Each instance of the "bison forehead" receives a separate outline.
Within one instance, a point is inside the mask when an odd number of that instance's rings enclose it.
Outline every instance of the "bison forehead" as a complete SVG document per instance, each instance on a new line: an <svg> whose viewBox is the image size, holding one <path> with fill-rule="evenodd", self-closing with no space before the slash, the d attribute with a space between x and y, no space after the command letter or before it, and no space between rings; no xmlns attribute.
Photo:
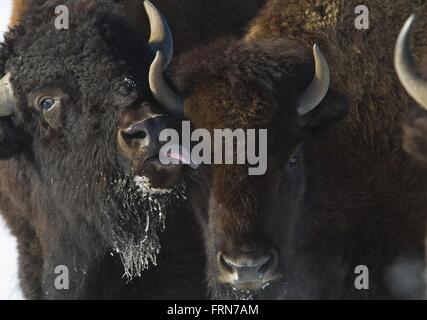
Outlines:
<svg viewBox="0 0 427 320"><path fill-rule="evenodd" d="M283 39L266 40L254 42L222 40L197 50L183 55L176 60L173 70L173 78L180 92L185 98L185 109L186 115L197 127L210 128L267 128L272 136L290 137L296 134L299 117L297 113L295 102L307 87L313 78L313 64L310 51L294 41Z"/></svg>
<svg viewBox="0 0 427 320"><path fill-rule="evenodd" d="M71 10L70 18L72 22L69 30L56 30L53 18L48 19L35 25L33 19L29 19L21 25L11 34L2 51L3 55L7 54L5 70L12 72L15 88L27 93L48 82L57 82L58 80L77 87L82 94L102 96L98 92L109 92L114 88L121 88L126 78L131 78L141 87L148 88L148 69L153 57L144 39L123 19L116 15L97 12L87 15L81 14L78 20L73 20L73 13ZM134 87L134 91L138 88Z"/></svg>

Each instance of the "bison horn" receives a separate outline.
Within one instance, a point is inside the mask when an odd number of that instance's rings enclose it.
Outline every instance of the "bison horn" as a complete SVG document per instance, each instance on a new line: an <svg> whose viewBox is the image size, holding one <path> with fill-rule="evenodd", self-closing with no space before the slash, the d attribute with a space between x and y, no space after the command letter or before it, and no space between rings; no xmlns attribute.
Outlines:
<svg viewBox="0 0 427 320"><path fill-rule="evenodd" d="M330 81L330 73L329 66L326 59L322 53L318 45L316 43L313 47L313 53L315 61L315 75L313 81L303 94L299 101L298 106L298 111L301 116L307 114L319 105L326 95L329 89Z"/></svg>
<svg viewBox="0 0 427 320"><path fill-rule="evenodd" d="M403 86L410 96L421 106L427 109L427 81L420 76L414 59L411 53L410 46L410 36L416 19L415 15L411 15L406 22L399 35L395 49L395 56L394 61L397 74Z"/></svg>
<svg viewBox="0 0 427 320"><path fill-rule="evenodd" d="M0 81L0 117L7 117L12 115L15 113L16 99L14 96L12 85L10 81L10 73L7 73Z"/></svg>
<svg viewBox="0 0 427 320"><path fill-rule="evenodd" d="M171 31L167 22L163 15L158 10L149 0L144 0L144 6L149 18L151 33L149 44L150 47L156 54L155 58L150 67L149 76L149 85L153 95L155 98L165 109L173 114L178 115L182 113L183 107L183 103L181 98L173 92L166 82L163 73L168 66L172 58L173 52L173 39Z"/></svg>

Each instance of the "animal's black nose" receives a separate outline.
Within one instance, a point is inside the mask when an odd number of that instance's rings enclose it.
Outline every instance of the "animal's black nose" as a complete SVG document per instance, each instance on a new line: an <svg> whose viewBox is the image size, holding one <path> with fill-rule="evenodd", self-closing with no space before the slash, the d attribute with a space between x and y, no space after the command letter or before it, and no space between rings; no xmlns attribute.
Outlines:
<svg viewBox="0 0 427 320"><path fill-rule="evenodd" d="M257 289L266 283L273 280L279 276L276 273L278 257L277 252L272 250L266 254L256 254L246 253L238 257L233 257L225 255L222 253L218 253L218 262L221 275L220 277L226 282L230 283L239 288L249 289Z"/></svg>
<svg viewBox="0 0 427 320"><path fill-rule="evenodd" d="M123 142L123 145L129 154L134 155L139 155L146 159L156 156L158 154L162 144L160 143L159 138L161 132L168 127L166 118L161 116L156 116L154 117L135 122L128 127L121 130L120 135Z"/></svg>

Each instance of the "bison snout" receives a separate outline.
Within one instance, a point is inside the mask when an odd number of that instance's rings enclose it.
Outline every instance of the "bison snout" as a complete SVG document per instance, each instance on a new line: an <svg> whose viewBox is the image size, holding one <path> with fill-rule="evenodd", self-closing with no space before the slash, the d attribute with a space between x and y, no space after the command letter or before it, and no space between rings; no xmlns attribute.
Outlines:
<svg viewBox="0 0 427 320"><path fill-rule="evenodd" d="M160 142L160 136L163 130L174 127L174 121L171 117L152 108L144 107L146 108L134 108L126 111L123 116L122 122L117 135L119 150L123 157L130 166L132 174L146 176L153 187L172 187L179 179L181 170L181 166L175 165L164 165L160 162L159 153L165 142Z"/></svg>
<svg viewBox="0 0 427 320"><path fill-rule="evenodd" d="M156 117L147 119L134 123L129 127L120 131L119 139L121 139L126 154L133 158L138 157L140 160L147 159L157 156L161 147L159 140L160 132L167 128L167 123L165 117L158 116Z"/></svg>
<svg viewBox="0 0 427 320"><path fill-rule="evenodd" d="M236 257L231 257L219 252L217 259L220 274L219 278L221 282L232 284L236 289L249 290L255 290L263 288L268 283L280 277L281 276L277 273L278 255L275 250L272 250L266 254L246 254Z"/></svg>

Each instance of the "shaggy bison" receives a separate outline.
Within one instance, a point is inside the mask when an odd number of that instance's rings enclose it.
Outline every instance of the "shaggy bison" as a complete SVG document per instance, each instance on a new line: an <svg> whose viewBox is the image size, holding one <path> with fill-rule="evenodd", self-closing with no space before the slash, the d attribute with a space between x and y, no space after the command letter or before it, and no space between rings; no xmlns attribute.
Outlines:
<svg viewBox="0 0 427 320"><path fill-rule="evenodd" d="M364 1L369 10L369 31L355 28L355 10L360 1L328 0L324 1L272 0L253 22L245 39L220 40L209 46L196 49L181 57L174 67L174 79L184 100L185 112L196 128L268 128L268 170L264 176L249 176L246 166L232 165L202 165L197 172L189 172L191 200L203 227L207 243L209 288L215 298L374 298L420 297L423 291L421 276L427 202L427 172L416 165L401 149L401 120L408 104L406 96L399 86L393 67L393 47L401 24L409 13L419 8L419 1L392 2L384 6L382 1L374 0ZM346 114L349 105L349 115L337 126L333 125ZM360 283L360 272L364 273L364 282Z"/></svg>
<svg viewBox="0 0 427 320"><path fill-rule="evenodd" d="M200 298L204 297L203 272L204 259L197 232L184 199L185 186L181 178L181 166L163 166L159 160L159 133L165 128L173 127L182 111L169 103L171 91L165 92L165 81L162 74L172 56L173 44L169 28L164 18L149 1L144 2L150 21L152 33L149 44L128 22L123 6L113 1L62 1L35 1L21 22L8 34L0 49L0 168L0 210L18 240L21 284L27 298L37 299L154 298ZM55 29L55 5L67 5L70 13L70 30ZM157 262L158 267L143 271ZM167 223L165 235L160 236ZM161 244L163 249L158 260Z"/></svg>

